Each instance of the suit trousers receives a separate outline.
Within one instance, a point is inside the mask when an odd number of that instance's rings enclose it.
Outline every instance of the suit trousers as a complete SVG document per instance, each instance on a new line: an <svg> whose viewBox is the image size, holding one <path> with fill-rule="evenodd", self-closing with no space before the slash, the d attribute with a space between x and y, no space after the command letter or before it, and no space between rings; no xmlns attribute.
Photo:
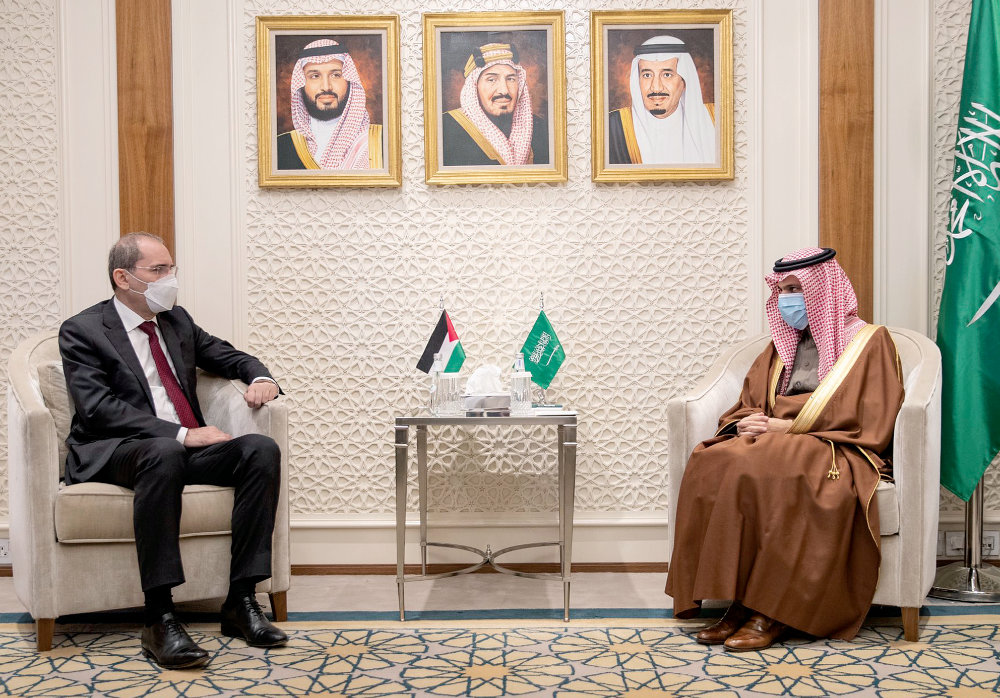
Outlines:
<svg viewBox="0 0 1000 698"><path fill-rule="evenodd" d="M179 535L183 487L188 484L204 484L234 487L235 493L231 524L232 535L230 581L243 580L261 581L270 577L272 537L280 483L280 449L272 438L256 434L247 434L225 442L201 448L187 448L175 439L167 438L134 439L123 442L114 451L109 461L93 479L126 487L134 491L134 532L143 591L158 587L172 587L184 583L184 577L179 548Z"/></svg>

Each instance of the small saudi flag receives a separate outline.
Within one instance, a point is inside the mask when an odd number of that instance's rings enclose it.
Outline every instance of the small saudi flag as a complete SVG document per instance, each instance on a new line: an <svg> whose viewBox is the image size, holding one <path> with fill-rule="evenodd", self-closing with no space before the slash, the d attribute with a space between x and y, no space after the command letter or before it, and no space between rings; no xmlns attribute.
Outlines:
<svg viewBox="0 0 1000 698"><path fill-rule="evenodd" d="M942 381L941 484L960 498L967 501L1000 447L1000 378L996 365L997 347L1000 341L1000 217L997 177L1000 160L1000 0L973 0L961 95L952 182L945 276L936 339L942 355Z"/></svg>
<svg viewBox="0 0 1000 698"><path fill-rule="evenodd" d="M565 358L565 354L556 334L544 311L540 312L521 350L524 358L525 369L532 374L532 380L543 389L547 389Z"/></svg>
<svg viewBox="0 0 1000 698"><path fill-rule="evenodd" d="M417 369L425 373L429 373L432 367L435 353L440 353L444 373L454 373L459 371L465 359L465 353L449 316L443 309L441 315L429 340L417 364Z"/></svg>

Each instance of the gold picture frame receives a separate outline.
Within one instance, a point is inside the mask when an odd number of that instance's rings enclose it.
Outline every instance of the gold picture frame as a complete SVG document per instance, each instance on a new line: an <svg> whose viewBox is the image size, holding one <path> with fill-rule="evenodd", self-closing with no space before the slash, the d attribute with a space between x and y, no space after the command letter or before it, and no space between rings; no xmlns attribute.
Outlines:
<svg viewBox="0 0 1000 698"><path fill-rule="evenodd" d="M565 182L567 178L565 55L565 19L562 11L533 12L433 13L423 14L424 125L425 133L425 182L436 185L488 183ZM519 90L517 95L505 94L504 77L508 90Z"/></svg>
<svg viewBox="0 0 1000 698"><path fill-rule="evenodd" d="M256 18L257 66L258 179L259 187L399 187L402 181L400 82L399 50L400 26L398 15L346 16L260 16ZM336 59L320 64L305 63L311 55L320 59L329 54L346 54L350 59ZM319 45L306 48L321 39L332 39L337 45ZM339 117L331 133L320 127ZM307 79L304 69L311 65L317 68ZM339 66L335 72L321 70L322 66ZM293 88L293 81L305 84ZM314 123L319 137L312 131Z"/></svg>
<svg viewBox="0 0 1000 698"><path fill-rule="evenodd" d="M701 180L722 180L734 178L734 164L732 10L655 10L651 11L592 11L591 16L592 177L595 182Z"/></svg>

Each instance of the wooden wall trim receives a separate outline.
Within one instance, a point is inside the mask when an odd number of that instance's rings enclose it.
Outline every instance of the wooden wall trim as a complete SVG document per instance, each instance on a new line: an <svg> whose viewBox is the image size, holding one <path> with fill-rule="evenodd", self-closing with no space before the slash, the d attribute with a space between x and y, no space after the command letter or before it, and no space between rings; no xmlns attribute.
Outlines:
<svg viewBox="0 0 1000 698"><path fill-rule="evenodd" d="M115 4L116 15L120 217L121 234L140 230L163 236L169 250L174 251L174 192L171 28L172 24L171 0L118 0Z"/></svg>
<svg viewBox="0 0 1000 698"><path fill-rule="evenodd" d="M875 29L874 0L819 0L819 83L820 87L819 120L819 245L836 248L838 260L852 281L859 300L859 316L871 322L873 302L874 130L874 75Z"/></svg>

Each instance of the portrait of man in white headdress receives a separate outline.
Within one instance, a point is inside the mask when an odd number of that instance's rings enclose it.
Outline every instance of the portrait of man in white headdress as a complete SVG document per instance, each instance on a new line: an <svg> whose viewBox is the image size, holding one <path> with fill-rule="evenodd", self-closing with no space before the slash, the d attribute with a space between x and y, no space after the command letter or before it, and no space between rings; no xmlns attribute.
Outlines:
<svg viewBox="0 0 1000 698"><path fill-rule="evenodd" d="M699 73L689 47L684 39L668 34L659 34L634 46L627 80L630 104L610 112L607 126L608 164L679 165L711 164L719 160L713 101L705 104Z"/></svg>
<svg viewBox="0 0 1000 698"><path fill-rule="evenodd" d="M447 38L453 45L445 54L463 62L444 67L453 74L460 68L461 87L457 106L443 112L441 124L441 151L443 166L483 166L496 165L519 166L550 163L548 120L535 113L545 111L534 106L540 96L533 93L529 69L540 67L526 65L519 49L518 35L526 44L528 32L508 32L502 38L489 32L468 32ZM534 32L543 43L543 32ZM536 81L535 90L541 86ZM451 106L446 99L445 107Z"/></svg>
<svg viewBox="0 0 1000 698"><path fill-rule="evenodd" d="M379 169L383 168L383 125L372 121L366 102L366 90L354 58L342 43L333 39L325 38L310 42L298 52L291 70L289 104L292 128L277 135L276 156L278 170L358 170Z"/></svg>

